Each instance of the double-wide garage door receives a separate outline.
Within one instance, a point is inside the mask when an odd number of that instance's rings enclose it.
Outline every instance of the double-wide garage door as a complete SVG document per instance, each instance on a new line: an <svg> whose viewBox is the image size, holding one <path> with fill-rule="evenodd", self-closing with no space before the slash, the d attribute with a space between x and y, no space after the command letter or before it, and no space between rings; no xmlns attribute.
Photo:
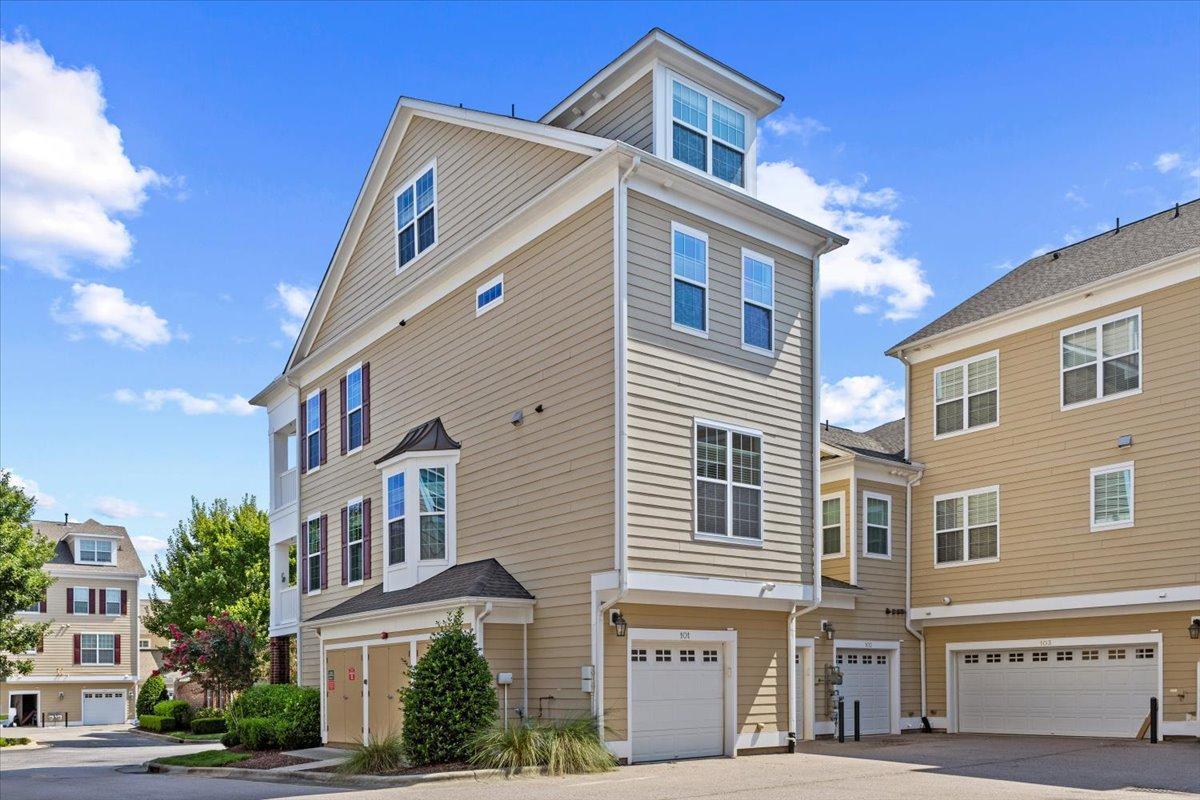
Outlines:
<svg viewBox="0 0 1200 800"><path fill-rule="evenodd" d="M1149 701L1157 692L1159 654L1154 644L976 651L957 654L958 729L963 732L1121 737L1134 737L1149 712Z"/></svg>
<svg viewBox="0 0 1200 800"><path fill-rule="evenodd" d="M126 694L124 690L83 690L82 695L82 724L118 724L126 721Z"/></svg>
<svg viewBox="0 0 1200 800"><path fill-rule="evenodd" d="M724 753L724 660L721 646L712 642L680 647L677 643L658 643L637 641L630 651L632 731L632 753L634 761L650 761L720 755Z"/></svg>

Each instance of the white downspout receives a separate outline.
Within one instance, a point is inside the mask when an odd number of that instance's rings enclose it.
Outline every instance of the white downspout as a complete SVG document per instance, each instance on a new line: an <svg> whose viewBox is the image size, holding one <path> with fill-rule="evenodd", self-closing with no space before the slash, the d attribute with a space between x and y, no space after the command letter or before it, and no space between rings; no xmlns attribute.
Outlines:
<svg viewBox="0 0 1200 800"><path fill-rule="evenodd" d="M474 623L476 642L482 656L484 653L484 620L493 612L493 601L487 601L483 611L474 616Z"/></svg>
<svg viewBox="0 0 1200 800"><path fill-rule="evenodd" d="M905 603L905 629L919 641L920 687L920 708L923 721L927 718L926 660L926 644L924 634L913 627L911 614L912 512L912 488L920 482L924 472L919 473L906 481L906 488ZM901 350L898 356L905 366L905 387L906 409L904 427L904 457L911 459L910 433L911 417L911 410L908 406L910 377L910 363Z"/></svg>

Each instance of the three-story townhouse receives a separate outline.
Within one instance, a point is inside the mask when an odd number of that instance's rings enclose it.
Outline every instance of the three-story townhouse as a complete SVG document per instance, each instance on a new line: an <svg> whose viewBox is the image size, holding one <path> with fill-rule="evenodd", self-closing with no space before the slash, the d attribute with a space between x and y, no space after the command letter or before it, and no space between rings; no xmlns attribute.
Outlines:
<svg viewBox="0 0 1200 800"><path fill-rule="evenodd" d="M401 97L284 372L252 400L268 409L272 479L272 673L283 681L294 650L300 683L322 688L322 736L333 743L366 740L402 725L399 690L437 623L459 607L494 671L504 718L597 714L613 753L638 761L781 747L814 734L812 637L797 643L796 627L822 600L821 562L814 540L819 449L816 419L818 257L847 240L755 199L756 125L783 102L780 95L656 28L535 122Z"/></svg>
<svg viewBox="0 0 1200 800"><path fill-rule="evenodd" d="M926 713L948 731L1133 737L1148 719L1154 697L1163 734L1196 734L1200 643L1200 201L1194 201L1031 259L889 350L906 365L908 452L925 470L912 495L911 621L924 634Z"/></svg>
<svg viewBox="0 0 1200 800"><path fill-rule="evenodd" d="M29 675L13 676L0 685L5 710L22 726L108 724L132 721L139 677L138 638L138 581L147 574L124 527L87 520L83 522L60 521L32 520L34 530L55 544L53 556L43 569L54 578L42 601L19 615L28 621L51 623L38 647L28 654L35 666Z"/></svg>

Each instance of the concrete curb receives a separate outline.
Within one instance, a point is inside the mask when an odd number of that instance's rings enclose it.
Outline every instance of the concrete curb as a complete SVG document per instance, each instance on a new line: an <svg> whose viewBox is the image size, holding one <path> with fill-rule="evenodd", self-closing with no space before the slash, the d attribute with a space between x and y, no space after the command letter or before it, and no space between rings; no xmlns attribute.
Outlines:
<svg viewBox="0 0 1200 800"><path fill-rule="evenodd" d="M220 739L204 740L193 740L167 734L157 733L135 728L128 732L140 736L157 740L185 744L213 744L220 745Z"/></svg>
<svg viewBox="0 0 1200 800"><path fill-rule="evenodd" d="M149 773L182 774L204 777L250 780L275 783L294 783L372 788L404 787L421 784L459 780L478 780L510 776L505 770L489 769L393 776L345 775L334 773L264 770L229 767L188 767L158 764L149 760L145 765ZM537 774L531 770L523 774L528 775Z"/></svg>

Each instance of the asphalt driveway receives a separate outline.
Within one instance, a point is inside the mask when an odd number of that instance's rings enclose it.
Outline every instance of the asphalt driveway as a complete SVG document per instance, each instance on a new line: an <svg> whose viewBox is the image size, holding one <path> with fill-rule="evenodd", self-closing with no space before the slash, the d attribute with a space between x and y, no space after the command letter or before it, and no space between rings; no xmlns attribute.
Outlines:
<svg viewBox="0 0 1200 800"><path fill-rule="evenodd" d="M45 800L85 798L131 800L174 798L236 800L289 797L371 800L405 798L442 800L594 800L669 800L731 798L750 800L957 800L1018 800L1080 798L1118 799L1200 796L1200 745L1193 741L1159 743L1041 737L955 736L912 734L901 737L870 737L859 743L813 742L802 744L800 753L636 765L605 775L562 778L540 777L449 782L398 789L364 791L131 772L147 759L207 749L210 745L175 745L144 738L118 727L34 732L48 746L35 750L0 751L0 795L5 800Z"/></svg>

